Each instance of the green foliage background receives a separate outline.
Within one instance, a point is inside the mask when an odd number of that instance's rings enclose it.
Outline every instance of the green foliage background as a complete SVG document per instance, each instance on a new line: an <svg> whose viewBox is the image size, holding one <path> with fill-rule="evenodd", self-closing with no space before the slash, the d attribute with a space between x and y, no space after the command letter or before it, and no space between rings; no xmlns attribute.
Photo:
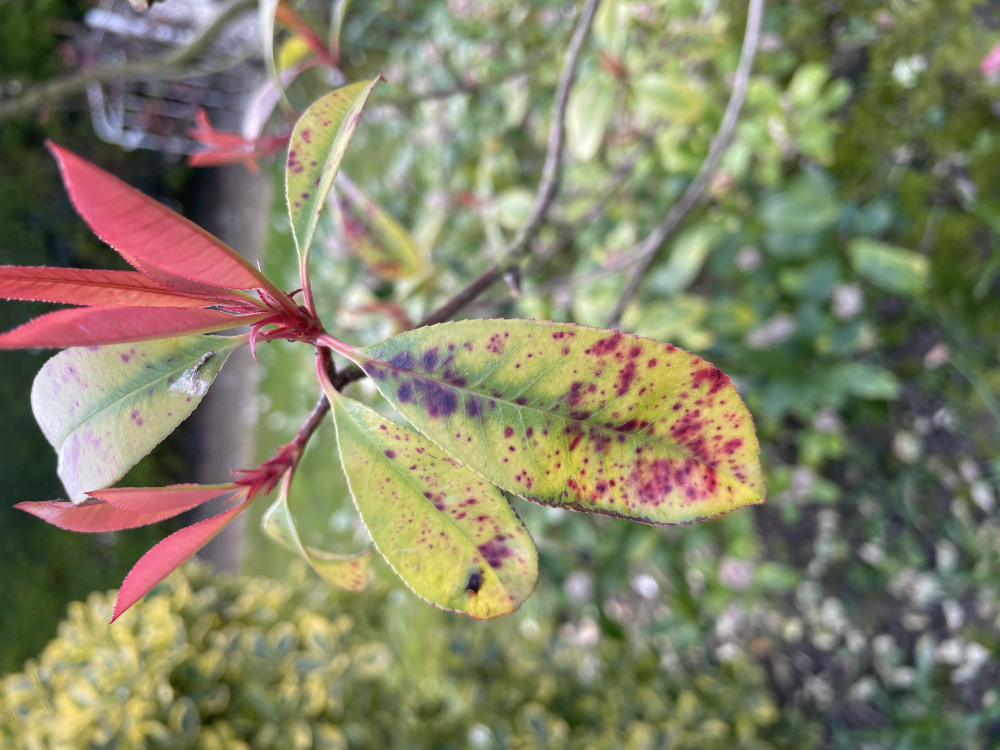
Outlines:
<svg viewBox="0 0 1000 750"><path fill-rule="evenodd" d="M372 628L408 627L390 651L430 653L381 683L387 695L416 669L434 670L439 688L482 695L483 718L497 742L517 747L518 727L503 735L522 703L505 703L500 693L522 696L518 658L539 664L557 657L519 638L537 627L578 673L590 662L617 671L577 710L558 680L531 731L563 718L571 733L588 721L625 744L633 714L613 697L616 682L652 683L677 714L684 686L746 679L745 699L777 706L781 716L759 736L774 746L983 748L1000 746L1000 582L998 300L1000 209L998 84L984 78L977 66L1000 35L996 4L847 1L839 4L773 3L736 138L710 188L710 202L689 217L624 313L623 329L690 348L732 375L756 419L768 474L768 504L696 527L659 529L516 504L541 551L542 579L534 599L503 624L477 625L421 609L404 590L386 596L406 603ZM541 170L550 101L571 22L558 3L378 2L352 5L342 39L350 79L386 75L345 163L345 172L431 251L433 268L423 277L392 284L369 273L329 218L314 254L321 313L350 343L370 343L394 332L392 320L369 309L394 305L415 320L482 270L526 216L526 206ZM497 286L468 316L536 317L601 326L623 289L623 277L601 270L658 224L699 168L724 108L743 33L745 4L725 1L706 19L698 2L632 3L620 0L601 12L569 114L571 152L562 195L539 245L542 252L568 231L570 244L543 267L528 267L519 299ZM327 426L317 435L293 491L292 504L308 544L345 550L362 543ZM308 350L279 343L263 348L259 436L261 458L290 437L317 397ZM290 231L279 201L273 213L267 271L287 288L297 287ZM740 702L725 691L697 697L699 722L717 718L735 733ZM255 534L248 571L280 577L289 559ZM473 720L464 712L448 730L408 704L421 721L463 743ZM335 611L378 611L381 592L336 600ZM332 719L351 743L350 721L378 730L359 707ZM289 92L293 103L306 104L322 87L308 75ZM328 9L316 3L302 12L319 23ZM668 720L641 718L666 736ZM400 586L384 567L379 586ZM605 210L590 217L592 206L607 195ZM447 91L452 95L414 98L418 92ZM379 403L360 383L353 393Z"/></svg>

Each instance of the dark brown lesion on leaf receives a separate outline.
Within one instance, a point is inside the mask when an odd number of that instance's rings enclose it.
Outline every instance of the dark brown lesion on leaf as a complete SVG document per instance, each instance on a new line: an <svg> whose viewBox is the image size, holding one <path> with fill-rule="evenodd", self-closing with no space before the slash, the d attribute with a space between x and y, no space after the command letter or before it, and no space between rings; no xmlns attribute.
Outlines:
<svg viewBox="0 0 1000 750"><path fill-rule="evenodd" d="M467 593L471 596L477 595L482 585L482 570L475 570L469 577L465 587Z"/></svg>

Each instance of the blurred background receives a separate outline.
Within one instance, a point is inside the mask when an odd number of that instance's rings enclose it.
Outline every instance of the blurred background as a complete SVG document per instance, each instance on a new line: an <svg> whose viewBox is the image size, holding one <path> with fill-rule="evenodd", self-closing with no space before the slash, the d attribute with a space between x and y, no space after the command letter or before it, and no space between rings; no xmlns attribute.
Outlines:
<svg viewBox="0 0 1000 750"><path fill-rule="evenodd" d="M223 547L172 577L113 627L107 625L114 590L133 563L171 526L89 536L60 531L12 508L15 502L60 498L55 457L30 414L30 381L51 352L5 352L0 359L0 473L8 490L0 511L0 740L3 747L394 748L1000 748L1000 455L1000 122L1000 4L991 0L774 2L766 8L741 115L704 191L628 296L631 253L680 200L703 166L731 95L747 23L748 3L734 0L603 0L568 103L566 161L561 190L516 288L499 283L462 313L468 317L521 317L609 325L690 349L732 376L756 421L770 491L766 504L692 527L656 528L513 502L540 548L538 591L516 614L476 623L419 602L381 562L367 592L336 593L259 530L263 503ZM553 92L582 3L432 0L283 3L275 38L277 72L289 89L283 106L264 67L255 3L164 0L143 11L113 0L5 0L0 15L0 264L123 268L74 214L43 143L55 139L229 240L289 291L299 283L284 199L281 141L300 110L335 85L384 74L350 150L313 258L318 309L330 329L349 343L373 343L404 328L448 298L492 262L527 219L543 163ZM318 397L308 348L279 342L260 347L260 365L233 360L231 383L124 480L143 486L226 476L232 462L262 460L292 437ZM367 538L348 497L329 424L312 441L290 499L306 543L342 553L361 549ZM259 167L192 135L198 110L260 153ZM0 305L5 330L46 309L45 305ZM335 64L308 68L310 30L326 43ZM380 405L363 381L351 394Z"/></svg>

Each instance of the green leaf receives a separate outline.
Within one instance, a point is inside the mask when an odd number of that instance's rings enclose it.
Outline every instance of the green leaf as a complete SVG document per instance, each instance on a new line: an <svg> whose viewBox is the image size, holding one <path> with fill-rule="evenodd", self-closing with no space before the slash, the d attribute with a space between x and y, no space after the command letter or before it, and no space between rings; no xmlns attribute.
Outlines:
<svg viewBox="0 0 1000 750"><path fill-rule="evenodd" d="M598 71L582 75L571 93L567 108L566 129L568 150L578 161L588 161L595 156L601 145L614 108L614 82L605 74Z"/></svg>
<svg viewBox="0 0 1000 750"><path fill-rule="evenodd" d="M773 232L791 234L821 231L835 222L839 214L839 207L833 189L828 180L818 173L806 173L791 181L786 191L773 193L764 199L761 214L762 222Z"/></svg>
<svg viewBox="0 0 1000 750"><path fill-rule="evenodd" d="M345 16L350 4L350 0L334 0L331 10L331 16L328 43L328 47L331 51L334 60L339 63L341 59L341 35Z"/></svg>
<svg viewBox="0 0 1000 750"><path fill-rule="evenodd" d="M331 401L341 459L355 503L377 549L415 594L444 609L463 612L479 620L513 612L533 591L537 577L537 553L532 539L503 494L416 433L389 420L368 407L337 394L326 384Z"/></svg>
<svg viewBox="0 0 1000 750"><path fill-rule="evenodd" d="M283 85L279 77L275 61L274 48L274 36L275 16L281 0L258 0L258 10L261 32L262 51L268 75L279 91L281 99L287 104Z"/></svg>
<svg viewBox="0 0 1000 750"><path fill-rule="evenodd" d="M686 81L678 80L679 74L670 75L661 73L646 73L635 82L633 89L638 103L654 115L667 118L670 122L688 124L700 122L704 118L705 98L700 90Z"/></svg>
<svg viewBox="0 0 1000 750"><path fill-rule="evenodd" d="M58 471L71 501L78 503L86 500L85 492L111 486L195 410L232 351L247 343L247 338L200 335L112 346L67 349L48 360L36 377L31 394L32 407L39 426L58 454Z"/></svg>
<svg viewBox="0 0 1000 750"><path fill-rule="evenodd" d="M391 404L417 428L456 459L505 490L541 504L625 517L653 524L686 523L723 513L746 504L763 502L765 491L752 419L726 375L702 359L673 346L625 334L556 323L516 320L454 322L410 331L363 350L342 346L342 353L358 362Z"/></svg>
<svg viewBox="0 0 1000 750"><path fill-rule="evenodd" d="M915 252L867 238L853 238L847 248L851 263L856 271L881 288L892 293L903 294L915 297L923 293L926 288L929 269L928 260Z"/></svg>
<svg viewBox="0 0 1000 750"><path fill-rule="evenodd" d="M368 574L371 557L370 547L355 555L340 555L303 545L288 504L290 478L282 482L279 496L265 513L262 519L263 529L272 539L288 549L303 556L318 575L335 587L354 592L363 590L368 582Z"/></svg>
<svg viewBox="0 0 1000 750"><path fill-rule="evenodd" d="M901 386L900 382L893 373L879 366L857 362L852 362L837 367L830 374L836 385L846 393L862 398L877 400L898 398Z"/></svg>
<svg viewBox="0 0 1000 750"><path fill-rule="evenodd" d="M719 226L705 222L683 232L673 244L670 256L665 266L657 270L657 275L663 277L663 282L659 286L660 290L667 295L673 295L686 289L693 283L702 269L709 253L719 240L723 233Z"/></svg>
<svg viewBox="0 0 1000 750"><path fill-rule="evenodd" d="M414 276L429 268L424 253L403 226L385 212L343 175L338 184L338 205L344 234L352 250L372 272L381 277L390 280Z"/></svg>
<svg viewBox="0 0 1000 750"><path fill-rule="evenodd" d="M381 80L380 76L372 80L355 83L336 90L314 102L296 123L289 147L286 171L286 195L296 246L301 257L306 258L324 205L352 137L358 126L362 111L373 88Z"/></svg>

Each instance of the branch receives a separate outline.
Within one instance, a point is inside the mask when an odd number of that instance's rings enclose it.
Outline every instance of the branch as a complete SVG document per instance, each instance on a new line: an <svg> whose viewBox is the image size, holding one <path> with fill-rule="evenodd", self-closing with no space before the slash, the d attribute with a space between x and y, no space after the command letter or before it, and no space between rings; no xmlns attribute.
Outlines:
<svg viewBox="0 0 1000 750"><path fill-rule="evenodd" d="M104 66L82 71L32 87L15 99L0 103L0 122L34 111L44 105L54 105L72 95L82 93L93 83L102 84L118 81L130 81L167 79L180 75L185 67L207 49L235 16L255 5L255 0L232 0L187 45L154 58L126 63L121 65Z"/></svg>
<svg viewBox="0 0 1000 750"><path fill-rule="evenodd" d="M631 271L625 289L607 320L606 328L618 327L625 306L635 295L650 266L665 243L675 232L689 212L699 203L725 151L731 143L746 94L754 61L758 47L765 0L750 0L747 23L740 58L734 80L732 92L719 128L712 140L705 160L695 178L661 224L639 244L618 258L609 270L614 270L638 263Z"/></svg>

